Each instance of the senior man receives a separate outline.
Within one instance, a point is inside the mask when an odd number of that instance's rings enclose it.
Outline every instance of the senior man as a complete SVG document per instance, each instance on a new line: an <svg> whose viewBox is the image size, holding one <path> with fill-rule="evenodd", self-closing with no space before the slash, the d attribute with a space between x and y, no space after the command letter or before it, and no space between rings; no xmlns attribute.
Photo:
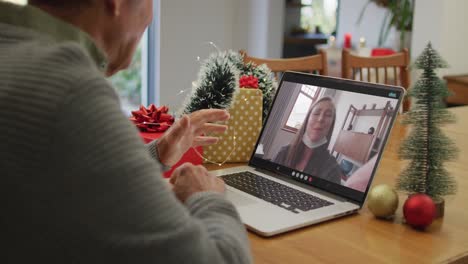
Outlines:
<svg viewBox="0 0 468 264"><path fill-rule="evenodd" d="M233 205L223 198L224 183L211 175L203 167L186 164L175 171L170 185L161 178L161 167L173 165L189 147L215 143L217 138L197 136L204 133L222 132L227 128L211 122L227 120L230 115L222 110L204 110L182 118L158 142L144 146L134 127L121 112L117 95L105 77L127 67L145 29L152 19L152 0L30 0L27 7L0 2L0 133L1 217L2 263L250 263L251 259L245 230Z"/></svg>

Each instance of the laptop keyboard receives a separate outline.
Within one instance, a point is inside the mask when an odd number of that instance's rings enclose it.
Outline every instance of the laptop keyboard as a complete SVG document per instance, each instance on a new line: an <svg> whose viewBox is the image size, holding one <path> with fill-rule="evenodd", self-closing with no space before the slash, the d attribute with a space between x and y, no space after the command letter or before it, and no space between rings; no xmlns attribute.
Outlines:
<svg viewBox="0 0 468 264"><path fill-rule="evenodd" d="M305 212L327 206L332 205L333 203L309 194L300 191L260 176L250 172L241 172L222 176L222 178L226 184L268 202L295 213L299 213L298 209Z"/></svg>

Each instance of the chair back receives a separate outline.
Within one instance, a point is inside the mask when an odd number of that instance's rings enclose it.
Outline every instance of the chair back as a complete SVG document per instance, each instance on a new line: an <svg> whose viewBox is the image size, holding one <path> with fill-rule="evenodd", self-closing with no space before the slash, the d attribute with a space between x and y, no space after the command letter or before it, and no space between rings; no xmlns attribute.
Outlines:
<svg viewBox="0 0 468 264"><path fill-rule="evenodd" d="M245 63L252 62L257 65L266 64L271 70L274 74L276 79L279 79L281 74L286 71L294 71L312 73L317 73L321 75L327 75L327 61L326 52L322 51L322 50L316 55L302 57L279 59L270 59L253 57L248 55L245 51L241 50L240 52L243 56Z"/></svg>
<svg viewBox="0 0 468 264"><path fill-rule="evenodd" d="M409 75L409 66L410 62L408 50L406 49L400 52L387 56L367 57L363 57L352 54L348 49L343 49L342 54L342 77L348 79L359 80L369 82L380 83L401 86L408 90L410 82ZM409 102L406 98L403 104L403 111L407 111L409 108Z"/></svg>

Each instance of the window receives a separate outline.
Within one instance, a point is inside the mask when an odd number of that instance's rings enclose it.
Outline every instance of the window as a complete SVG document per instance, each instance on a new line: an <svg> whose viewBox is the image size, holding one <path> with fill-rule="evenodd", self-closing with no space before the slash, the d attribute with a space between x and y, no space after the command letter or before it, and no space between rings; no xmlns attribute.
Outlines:
<svg viewBox="0 0 468 264"><path fill-rule="evenodd" d="M27 3L27 0L4 0L2 1L10 2L15 4L24 5Z"/></svg>
<svg viewBox="0 0 468 264"><path fill-rule="evenodd" d="M142 49L143 45L140 44L138 48L133 57L132 62L129 68L118 73L110 78L111 81L118 93L120 97L121 104L122 110L125 114L130 115L131 111L139 108L140 104L146 104L146 102L142 103L142 93L146 93L146 89L142 89L143 85L142 78Z"/></svg>
<svg viewBox="0 0 468 264"><path fill-rule="evenodd" d="M159 55L160 11L160 0L154 0L153 4L154 10L154 18L146 33L142 38L141 42L132 60L131 66L127 69L110 78L120 97L121 101L122 111L126 114L130 116L132 111L138 109L140 105L148 105L152 103L159 105Z"/></svg>
<svg viewBox="0 0 468 264"><path fill-rule="evenodd" d="M321 89L319 87L310 85L303 85L300 91L283 129L293 132L297 132L300 128L305 120L308 111L313 102L317 99Z"/></svg>
<svg viewBox="0 0 468 264"><path fill-rule="evenodd" d="M338 0L301 0L301 28L317 33L331 34L336 32L337 20L337 16Z"/></svg>

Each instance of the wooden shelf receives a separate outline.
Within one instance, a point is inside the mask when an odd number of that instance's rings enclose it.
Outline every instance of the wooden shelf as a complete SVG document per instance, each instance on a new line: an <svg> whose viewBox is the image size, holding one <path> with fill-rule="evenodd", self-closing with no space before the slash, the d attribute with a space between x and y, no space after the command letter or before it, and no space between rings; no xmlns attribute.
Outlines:
<svg viewBox="0 0 468 264"><path fill-rule="evenodd" d="M312 5L308 5L297 3L287 3L286 6L288 8L300 8L305 7L309 7Z"/></svg>
<svg viewBox="0 0 468 264"><path fill-rule="evenodd" d="M387 101L386 105L380 109L366 109L367 104L361 109L357 109L354 105L350 105L342 126L331 152L337 159L342 155L346 156L348 158L361 163L362 164L366 163L371 157L381 149L382 145L382 140L386 135L387 128L391 119L391 113L395 112L389 100ZM373 127L374 131L370 134L353 130L356 121L354 120L362 116L371 116L380 117L378 123L377 127Z"/></svg>

